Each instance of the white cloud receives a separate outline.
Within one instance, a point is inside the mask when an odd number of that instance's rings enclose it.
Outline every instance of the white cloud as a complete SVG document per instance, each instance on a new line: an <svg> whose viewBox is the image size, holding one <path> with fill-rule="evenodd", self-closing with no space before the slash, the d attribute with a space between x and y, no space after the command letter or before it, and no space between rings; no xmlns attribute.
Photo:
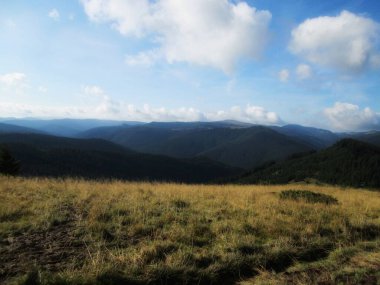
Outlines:
<svg viewBox="0 0 380 285"><path fill-rule="evenodd" d="M225 120L232 119L244 122L248 122L258 124L270 125L275 124L281 124L282 121L275 112L268 111L262 107L258 106L248 105L244 108L237 106L233 106L230 110L224 111L222 110L217 112L205 114L205 117L212 121L219 120Z"/></svg>
<svg viewBox="0 0 380 285"><path fill-rule="evenodd" d="M376 130L380 130L380 113L377 113L367 107L363 109L356 105L348 103L337 102L333 107L324 109L324 114L330 124L334 129L342 131L357 131Z"/></svg>
<svg viewBox="0 0 380 285"><path fill-rule="evenodd" d="M82 86L82 91L87 95L102 96L106 95L105 94L104 90L100 87L95 85L91 85L87 86Z"/></svg>
<svg viewBox="0 0 380 285"><path fill-rule="evenodd" d="M354 14L347 11L342 11L338 16L334 17L325 16L309 19L302 23L292 31L292 38L289 47L291 52L302 57L312 63L340 70L346 72L358 72L370 67L376 67L378 62L379 54L378 43L380 36L380 24L364 16Z"/></svg>
<svg viewBox="0 0 380 285"><path fill-rule="evenodd" d="M48 16L49 17L56 21L58 21L60 18L60 14L58 10L56 9L51 9L53 10L49 11Z"/></svg>
<svg viewBox="0 0 380 285"><path fill-rule="evenodd" d="M301 64L297 66L296 71L296 72L298 79L303 80L310 78L312 75L312 70L310 66L305 64Z"/></svg>
<svg viewBox="0 0 380 285"><path fill-rule="evenodd" d="M81 0L87 15L93 21L111 23L112 27L125 36L146 37L153 40L157 46L154 50L159 50L159 54L169 63L182 62L204 66L210 66L222 70L227 73L231 73L239 60L243 58L258 58L267 40L268 34L268 26L271 19L271 13L267 11L259 11L244 2L234 2L227 0L194 0L190 1L168 0L158 0L153 2L146 0ZM141 53L136 58L149 63L151 51L147 51L147 55Z"/></svg>
<svg viewBox="0 0 380 285"><path fill-rule="evenodd" d="M286 82L288 81L290 77L290 73L288 69L285 69L281 70L278 74L279 80L282 82Z"/></svg>
<svg viewBox="0 0 380 285"><path fill-rule="evenodd" d="M94 104L92 103L100 101L91 108L96 111L95 112L88 110L82 112L86 113L90 113L87 115L101 116L99 117L106 116L115 116L122 111L121 110L120 106L123 104L113 101L102 88L96 85L89 85L87 86L82 86L82 91L85 95L91 97L86 100L88 105Z"/></svg>
<svg viewBox="0 0 380 285"><path fill-rule="evenodd" d="M48 91L48 89L44 86L39 86L38 89L39 92L42 93L47 93Z"/></svg>
<svg viewBox="0 0 380 285"><path fill-rule="evenodd" d="M0 75L0 83L2 83L8 86L13 86L18 85L24 81L26 77L27 76L23 73L15 72L13 73L7 73L9 74Z"/></svg>

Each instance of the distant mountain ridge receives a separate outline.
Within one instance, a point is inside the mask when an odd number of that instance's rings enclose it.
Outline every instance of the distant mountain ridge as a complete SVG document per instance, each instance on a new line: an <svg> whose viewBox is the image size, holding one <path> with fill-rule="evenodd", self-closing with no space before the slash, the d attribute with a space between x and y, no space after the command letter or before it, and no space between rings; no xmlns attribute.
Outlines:
<svg viewBox="0 0 380 285"><path fill-rule="evenodd" d="M43 134L29 133L5 133L0 135L0 144L11 144L15 143L26 144L30 146L41 150L64 149L89 150L96 151L100 151L120 153L136 153L122 146L105 140L99 139L79 139L55 136Z"/></svg>
<svg viewBox="0 0 380 285"><path fill-rule="evenodd" d="M90 130L81 134L80 137L85 138L102 138L140 152L165 155L178 158L186 158L203 156L235 167L250 168L257 166L268 160L276 160L283 159L292 154L299 152L309 151L314 148L308 144L277 132L267 127L247 125L238 127L234 124L216 122L214 123L154 123L138 126L122 126L106 128L101 128Z"/></svg>
<svg viewBox="0 0 380 285"><path fill-rule="evenodd" d="M342 138L341 136L332 132L327 130L310 127L306 127L298 125L286 125L282 127L273 127L271 128L280 133L300 140L316 149L322 149L330 146Z"/></svg>
<svg viewBox="0 0 380 285"><path fill-rule="evenodd" d="M372 134L373 138L366 133L344 134L334 133L330 131L321 129L296 125L286 125L282 127L274 126L260 126L234 122L225 121L219 122L171 123L152 123L136 126L120 126L91 129L78 136L85 138L102 138L141 152L167 155L172 157L183 158L202 156L233 166L250 169L272 160L277 161L298 153L327 148L343 138L350 137L380 145L379 132Z"/></svg>
<svg viewBox="0 0 380 285"><path fill-rule="evenodd" d="M79 133L90 129L103 126L105 127L114 126L122 124L138 125L143 123L137 122L124 122L120 121L108 120L86 119L54 119L48 120L28 118L24 119L15 119L8 118L0 121L6 124L33 129L37 132L42 132L46 134L56 135L60 136L75 137Z"/></svg>
<svg viewBox="0 0 380 285"><path fill-rule="evenodd" d="M20 126L4 123L0 123L0 134L3 133L45 133L31 128Z"/></svg>
<svg viewBox="0 0 380 285"><path fill-rule="evenodd" d="M17 132L16 127L22 127L27 129L19 129L19 132L27 132L42 133L60 136L76 137L91 136L89 135L98 136L104 132L106 135L130 126L142 126L147 128L151 128L173 130L185 130L206 129L225 128L229 129L236 128L248 128L261 125L230 120L205 122L154 122L148 123L133 121L101 120L97 119L44 119L26 118L22 119L8 118L0 118L0 132L2 132L1 123L13 128L8 129L9 132ZM341 133L336 133L323 129L292 124L281 126L263 126L285 135L298 139L318 149L324 148L330 146L342 138L352 138L369 142L375 144L380 145L380 131Z"/></svg>

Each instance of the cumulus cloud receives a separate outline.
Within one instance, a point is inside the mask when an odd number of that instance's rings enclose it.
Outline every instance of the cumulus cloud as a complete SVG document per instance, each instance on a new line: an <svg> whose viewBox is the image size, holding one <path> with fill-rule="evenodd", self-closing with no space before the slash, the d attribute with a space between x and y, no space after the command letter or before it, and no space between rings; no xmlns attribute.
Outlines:
<svg viewBox="0 0 380 285"><path fill-rule="evenodd" d="M12 86L17 85L21 83L25 80L26 76L24 73L14 72L15 73L11 73L0 75L0 83L4 84L8 86Z"/></svg>
<svg viewBox="0 0 380 285"><path fill-rule="evenodd" d="M279 80L282 82L287 82L289 80L290 74L289 70L288 69L285 69L281 70L278 74Z"/></svg>
<svg viewBox="0 0 380 285"><path fill-rule="evenodd" d="M49 10L48 17L54 19L52 20L58 21L60 18L60 14L58 10L56 9L52 9L50 12Z"/></svg>
<svg viewBox="0 0 380 285"><path fill-rule="evenodd" d="M376 130L380 130L380 113L376 113L376 112L367 107L363 109L356 105L348 103L336 102L334 106L330 108L326 108L324 111L324 114L333 128L337 130L344 131L359 131Z"/></svg>
<svg viewBox="0 0 380 285"><path fill-rule="evenodd" d="M380 36L380 24L369 18L346 11L342 11L339 15L334 17L326 16L318 17L306 20L298 26L292 31L292 37L289 46L290 51L297 55L302 57L312 63L332 68L346 72L359 72L369 67L379 67L379 49L378 45Z"/></svg>
<svg viewBox="0 0 380 285"><path fill-rule="evenodd" d="M312 70L310 66L306 64L301 64L297 66L296 71L296 72L298 79L303 80L305 80L311 77L312 75Z"/></svg>
<svg viewBox="0 0 380 285"><path fill-rule="evenodd" d="M168 0L159 0L152 2L148 0L81 0L86 13L91 21L106 22L123 35L151 39L157 46L153 51L169 63L182 62L205 66L210 66L222 70L227 73L231 73L238 61L242 58L258 58L268 38L268 26L271 19L271 13L267 11L260 11L244 2L233 2L229 0L194 0L190 1ZM126 60L130 63L140 62L149 63L152 58L152 50L147 50L146 54L140 53L135 60Z"/></svg>
<svg viewBox="0 0 380 285"><path fill-rule="evenodd" d="M86 86L82 86L82 91L86 96L90 96L97 100L101 100L98 104L92 107L95 112L87 110L83 110L83 113L88 113L88 115L99 116L103 117L104 116L108 117L109 116L117 116L121 112L123 108L123 104L115 101L111 99L107 93L100 87L96 85L88 85ZM89 101L88 104L92 104Z"/></svg>

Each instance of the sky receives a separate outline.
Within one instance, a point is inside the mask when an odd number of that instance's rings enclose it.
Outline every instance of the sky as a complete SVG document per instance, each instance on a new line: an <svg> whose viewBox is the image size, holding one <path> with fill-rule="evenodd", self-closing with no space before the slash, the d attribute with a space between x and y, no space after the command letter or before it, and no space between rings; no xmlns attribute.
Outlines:
<svg viewBox="0 0 380 285"><path fill-rule="evenodd" d="M199 121L236 120L266 125L299 124L330 129L336 131L357 131L380 130L380 2L376 0L333 0L325 1L303 0L88 0L4 0L0 4L0 117L69 118L87 118L144 121Z"/></svg>

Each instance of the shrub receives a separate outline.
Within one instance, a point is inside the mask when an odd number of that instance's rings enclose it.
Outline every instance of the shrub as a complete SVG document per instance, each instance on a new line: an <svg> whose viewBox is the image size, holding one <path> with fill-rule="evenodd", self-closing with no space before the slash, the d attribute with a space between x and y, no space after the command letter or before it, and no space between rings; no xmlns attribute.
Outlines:
<svg viewBox="0 0 380 285"><path fill-rule="evenodd" d="M338 202L339 201L335 198L329 195L318 193L313 192L305 190L285 190L280 193L280 197L281 199L294 200L298 201L301 200L305 201L308 203L316 203L333 204L337 204Z"/></svg>

